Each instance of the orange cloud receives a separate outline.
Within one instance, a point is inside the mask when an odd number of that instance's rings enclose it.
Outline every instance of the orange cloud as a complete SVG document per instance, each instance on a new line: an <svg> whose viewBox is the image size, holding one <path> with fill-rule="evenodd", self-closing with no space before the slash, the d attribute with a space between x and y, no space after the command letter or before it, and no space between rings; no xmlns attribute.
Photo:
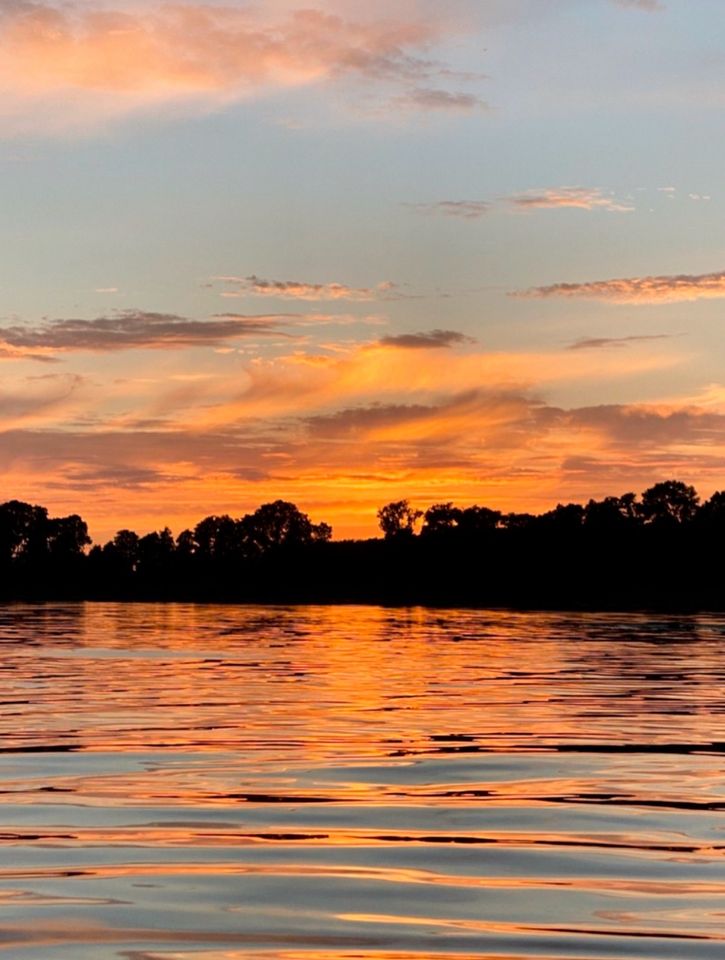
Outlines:
<svg viewBox="0 0 725 960"><path fill-rule="evenodd" d="M621 304L659 304L706 299L717 299L725 297L725 271L700 275L651 276L605 280L581 283L560 283L532 288L511 294L518 297L543 299L548 298L582 298Z"/></svg>
<svg viewBox="0 0 725 960"><path fill-rule="evenodd" d="M9 133L38 132L49 133L107 123L114 118L159 106L209 108L279 88L358 79L392 87L413 101L421 96L420 84L455 78L444 66L428 59L426 46L440 34L442 23L412 16L407 19L351 20L317 9L284 10L284 4L249 7L159 3L143 8L120 1L116 10L99 3L72 5L15 0L0 7L0 128ZM420 107L429 107L433 98L439 108L460 109L469 95L430 87Z"/></svg>
<svg viewBox="0 0 725 960"><path fill-rule="evenodd" d="M197 352L187 370L180 366L187 354L138 355L133 377L104 381L49 375L5 381L0 397L0 453L6 494L45 504L55 513L82 512L94 537L104 539L123 525L144 531L168 522L176 531L212 512L240 514L276 497L292 500L309 514L332 523L337 536L374 534L376 508L406 495L422 506L441 500L484 503L502 509L544 509L564 497L605 495L671 471L692 481L707 478L725 465L725 410L688 403L636 407L616 406L565 409L546 401L546 393L563 385L629 377L684 361L671 347L605 351L562 350L537 353L485 353L478 344L450 339L443 364L436 343L407 343L403 334L393 343L340 344L335 352L306 353L208 362Z"/></svg>
<svg viewBox="0 0 725 960"><path fill-rule="evenodd" d="M367 344L342 344L333 352L310 353L302 351L270 357L256 357L246 364L242 375L237 369L231 381L216 375L209 378L209 390L204 390L203 405L187 414L187 421L200 428L217 429L241 419L314 415L373 401L385 404L429 403L448 394L480 389L482 383L497 391L543 388L570 383L625 379L648 371L665 370L684 361L672 351L571 351L566 349L538 353L486 352L469 342L450 342L444 364L433 340L422 350L417 333L413 343L398 342L377 341Z"/></svg>
<svg viewBox="0 0 725 960"><path fill-rule="evenodd" d="M376 507L405 495L422 507L443 499L466 503L475 502L506 510L541 510L567 499L580 500L644 487L666 475L683 476L706 492L720 485L725 462L725 415L699 408L613 405L562 410L518 392L475 391L441 398L438 403L353 408L317 418L240 421L222 430L176 427L127 430L11 429L0 433L5 488L64 512L82 509L96 537L104 538L124 524L142 531L168 522L176 531L212 512L240 514L265 501L282 495L316 516L332 522L338 536L374 534ZM159 503L167 505L160 516Z"/></svg>
<svg viewBox="0 0 725 960"><path fill-rule="evenodd" d="M635 209L630 205L623 204L615 199L612 194L606 194L597 188L571 187L550 188L542 191L531 191L506 198L508 202L518 209L524 211L539 209L572 208L586 210L602 209L612 212L630 212Z"/></svg>

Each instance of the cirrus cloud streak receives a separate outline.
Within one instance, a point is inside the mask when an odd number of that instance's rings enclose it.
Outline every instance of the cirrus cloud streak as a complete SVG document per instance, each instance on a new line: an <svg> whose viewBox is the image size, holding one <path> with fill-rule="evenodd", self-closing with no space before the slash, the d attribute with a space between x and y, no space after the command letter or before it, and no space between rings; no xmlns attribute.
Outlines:
<svg viewBox="0 0 725 960"><path fill-rule="evenodd" d="M270 280L251 275L246 277L226 276L213 277L213 281L224 284L232 288L222 291L221 295L228 298L263 297L287 300L316 301L334 301L338 300L358 302L395 299L401 295L396 293L396 284L390 281L384 281L373 287L357 288L338 282L314 283L291 280Z"/></svg>

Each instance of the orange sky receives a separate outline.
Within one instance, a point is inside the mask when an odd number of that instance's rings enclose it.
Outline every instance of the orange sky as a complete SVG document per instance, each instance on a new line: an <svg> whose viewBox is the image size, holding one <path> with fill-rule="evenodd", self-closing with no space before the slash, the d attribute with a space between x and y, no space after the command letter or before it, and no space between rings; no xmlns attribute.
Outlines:
<svg viewBox="0 0 725 960"><path fill-rule="evenodd" d="M704 497L725 486L725 347L719 317L725 286L715 63L725 11L675 0L653 3L551 0L461 0L452 7L426 0L358 5L345 1L245 3L18 2L0 10L0 273L0 442L3 497L42 503L55 514L80 512L100 541L122 528L179 530L212 513L243 514L280 497L333 526L335 537L375 535L377 507L405 496L421 508L444 500L521 511L642 489L667 477L693 483Z"/></svg>

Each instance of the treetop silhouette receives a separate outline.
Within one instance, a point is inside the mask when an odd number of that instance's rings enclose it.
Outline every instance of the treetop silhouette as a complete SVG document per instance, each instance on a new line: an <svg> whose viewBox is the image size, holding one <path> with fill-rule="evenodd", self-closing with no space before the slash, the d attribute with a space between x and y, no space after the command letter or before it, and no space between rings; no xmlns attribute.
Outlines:
<svg viewBox="0 0 725 960"><path fill-rule="evenodd" d="M53 519L44 507L13 500L0 505L0 598L153 599L277 602L365 602L573 607L698 606L725 608L725 573L717 561L725 528L725 491L716 492L702 504L693 486L670 479L651 485L639 498L631 492L581 504L563 503L541 514L505 513L480 505L460 507L449 501L432 504L424 512L406 499L389 502L377 511L383 539L333 541L330 524L314 522L294 504L278 498L237 519L228 514L207 516L175 537L168 527L139 536L135 531L121 528L107 544L91 546L86 523L77 514Z"/></svg>

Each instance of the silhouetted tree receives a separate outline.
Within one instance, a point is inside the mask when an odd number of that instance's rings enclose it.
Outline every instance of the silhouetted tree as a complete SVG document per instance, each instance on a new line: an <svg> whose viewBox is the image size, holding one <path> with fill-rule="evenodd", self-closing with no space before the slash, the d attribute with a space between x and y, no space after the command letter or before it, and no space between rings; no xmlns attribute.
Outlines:
<svg viewBox="0 0 725 960"><path fill-rule="evenodd" d="M161 569L168 565L176 550L174 539L170 529L167 527L158 532L152 532L140 538L137 549L139 569L144 570Z"/></svg>
<svg viewBox="0 0 725 960"><path fill-rule="evenodd" d="M421 535L426 536L448 534L458 526L461 514L461 510L453 506L451 502L432 505L424 514L424 522L421 531Z"/></svg>
<svg viewBox="0 0 725 960"><path fill-rule="evenodd" d="M182 557L189 557L194 554L196 547L196 543L193 531L185 529L176 537L176 555Z"/></svg>
<svg viewBox="0 0 725 960"><path fill-rule="evenodd" d="M690 522L696 515L699 499L695 488L675 480L668 480L656 484L643 492L639 511L645 522L661 525L684 524Z"/></svg>
<svg viewBox="0 0 725 960"><path fill-rule="evenodd" d="M323 521L317 524L313 524L312 529L312 538L313 542L329 542L332 538L333 531L332 526Z"/></svg>
<svg viewBox="0 0 725 960"><path fill-rule="evenodd" d="M135 532L127 529L122 529L116 533L112 541L106 544L103 549L104 556L109 560L119 573L129 574L135 571L137 566L139 554L139 537Z"/></svg>
<svg viewBox="0 0 725 960"><path fill-rule="evenodd" d="M193 537L196 555L206 559L223 560L242 556L241 533L237 522L228 515L206 517L194 527Z"/></svg>
<svg viewBox="0 0 725 960"><path fill-rule="evenodd" d="M634 525L639 519L638 507L635 493L626 493L620 497L608 496L601 501L589 500L584 510L584 523L587 528L600 531L606 530L613 531L620 531L629 525Z"/></svg>
<svg viewBox="0 0 725 960"><path fill-rule="evenodd" d="M477 505L460 509L450 502L435 503L426 512L420 539L413 535L422 513L405 500L391 502L377 512L385 539L329 543L332 531L327 523L315 524L292 503L278 499L237 520L227 514L209 516L175 538L167 527L140 537L131 530L121 530L104 547L91 547L86 524L77 514L50 519L45 508L14 500L0 505L0 589L3 599L59 598L224 600L266 602L311 602L321 600L406 603L476 604L614 608L663 605L683 609L699 606L725 608L725 573L719 559L725 524L725 491L715 493L701 507L695 488L671 479L648 488L639 501L633 492L580 504L561 504L540 516L522 513L505 514Z"/></svg>
<svg viewBox="0 0 725 960"><path fill-rule="evenodd" d="M254 513L241 518L240 525L244 541L251 553L264 553L273 548L308 545L314 542L328 541L332 534L332 528L326 523L316 525L292 503L280 499L260 506Z"/></svg>
<svg viewBox="0 0 725 960"><path fill-rule="evenodd" d="M714 493L707 501L700 506L697 515L698 524L702 527L708 526L720 528L725 525L725 491L719 491Z"/></svg>
<svg viewBox="0 0 725 960"><path fill-rule="evenodd" d="M580 504L570 503L565 505L559 504L553 510L543 514L539 519L540 525L552 527L560 532L565 532L579 529L582 525L584 518L585 510Z"/></svg>
<svg viewBox="0 0 725 960"><path fill-rule="evenodd" d="M458 523L460 530L464 533L471 535L476 535L490 532L496 528L501 520L501 512L488 508L475 505L460 511L460 515Z"/></svg>
<svg viewBox="0 0 725 960"><path fill-rule="evenodd" d="M392 539L402 537L410 537L414 535L416 522L424 515L422 511L411 508L408 499L392 502L379 509L377 514L380 526L386 539Z"/></svg>
<svg viewBox="0 0 725 960"><path fill-rule="evenodd" d="M525 513L512 513L502 514L500 521L501 526L508 530L525 530L531 527L537 518L533 514Z"/></svg>
<svg viewBox="0 0 725 960"><path fill-rule="evenodd" d="M46 508L31 505L22 501L12 500L0 505L0 555L5 562L21 559L28 560L36 559L47 552L48 522L48 513Z"/></svg>

